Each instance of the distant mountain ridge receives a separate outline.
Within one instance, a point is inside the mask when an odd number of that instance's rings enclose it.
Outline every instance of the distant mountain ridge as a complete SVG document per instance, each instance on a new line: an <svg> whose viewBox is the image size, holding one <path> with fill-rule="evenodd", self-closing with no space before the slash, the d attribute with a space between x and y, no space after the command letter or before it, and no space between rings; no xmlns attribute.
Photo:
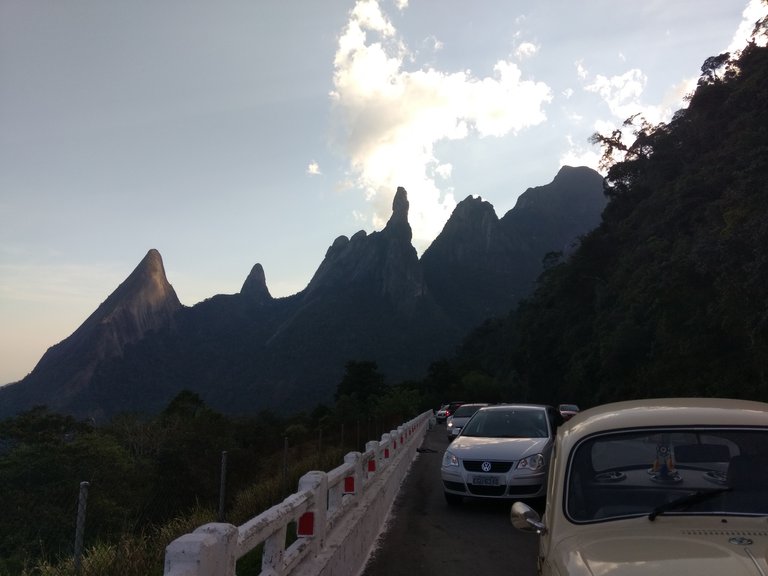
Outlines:
<svg viewBox="0 0 768 576"><path fill-rule="evenodd" d="M70 337L49 349L32 372L20 382L0 388L0 417L43 403L57 411L102 419L122 411L155 413L182 389L194 390L211 406L228 413L255 412L265 408L287 413L329 402L349 360L373 360L391 381L420 377L432 362L452 353L465 334L488 318L505 313L532 290L546 252L567 250L578 238L598 225L606 202L601 175L591 169L563 167L551 184L527 190L512 209L500 220L489 203L471 196L460 202L439 236L419 259L412 242L406 189L398 188L394 196L392 216L382 231L337 237L304 291L283 299L271 297L262 265L254 265L238 294L216 296L188 308L181 305L165 275L161 255L151 249L136 269Z"/></svg>

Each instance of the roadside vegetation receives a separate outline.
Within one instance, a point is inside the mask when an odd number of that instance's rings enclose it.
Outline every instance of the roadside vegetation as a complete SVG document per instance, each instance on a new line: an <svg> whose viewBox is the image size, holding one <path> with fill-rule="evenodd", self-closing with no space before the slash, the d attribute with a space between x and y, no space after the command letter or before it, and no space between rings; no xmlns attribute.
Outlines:
<svg viewBox="0 0 768 576"><path fill-rule="evenodd" d="M334 408L319 406L312 412L283 417L266 411L250 417L229 417L209 409L195 392L182 391L159 416L148 418L123 413L101 427L39 407L0 422L0 559L0 576L70 576L76 573L73 557L80 482L89 482L80 575L85 576L141 576L162 575L165 547L174 539L207 522L217 521L222 511L226 522L239 525L295 492L299 478L309 470L330 470L341 464L348 451L364 451L364 445L424 410L425 397L408 386L386 386L374 362L349 362L343 381L339 384ZM257 574L260 568L256 557L238 563L238 574ZM220 510L223 451L226 455L224 508Z"/></svg>

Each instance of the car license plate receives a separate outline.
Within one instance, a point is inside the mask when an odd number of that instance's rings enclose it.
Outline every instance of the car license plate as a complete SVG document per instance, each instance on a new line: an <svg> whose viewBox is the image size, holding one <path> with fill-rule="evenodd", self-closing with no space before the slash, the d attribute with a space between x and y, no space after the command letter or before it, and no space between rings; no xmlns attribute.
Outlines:
<svg viewBox="0 0 768 576"><path fill-rule="evenodd" d="M499 478L496 476L472 476L472 482L474 485L495 486L499 486Z"/></svg>

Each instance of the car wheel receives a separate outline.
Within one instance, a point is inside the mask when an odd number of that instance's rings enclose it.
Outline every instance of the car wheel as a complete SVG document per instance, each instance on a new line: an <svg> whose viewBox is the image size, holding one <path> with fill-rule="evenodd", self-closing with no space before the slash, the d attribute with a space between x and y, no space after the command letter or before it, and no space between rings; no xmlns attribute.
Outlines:
<svg viewBox="0 0 768 576"><path fill-rule="evenodd" d="M445 499L448 504L453 506L455 505L459 505L463 502L463 497L459 495L451 493L444 492Z"/></svg>

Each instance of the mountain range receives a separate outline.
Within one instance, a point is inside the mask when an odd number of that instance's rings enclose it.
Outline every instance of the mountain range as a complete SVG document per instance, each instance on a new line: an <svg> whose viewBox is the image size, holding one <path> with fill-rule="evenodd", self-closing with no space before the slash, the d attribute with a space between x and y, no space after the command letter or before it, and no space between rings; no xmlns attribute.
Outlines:
<svg viewBox="0 0 768 576"><path fill-rule="evenodd" d="M432 362L452 354L465 335L485 320L506 314L533 290L547 254L566 257L578 243L579 238L597 226L606 203L601 175L586 167L563 167L550 184L525 190L511 210L499 219L490 203L471 196L460 202L436 239L419 259L412 242L407 191L398 187L393 200L392 215L382 231L341 236L332 243L307 287L284 299L271 297L262 265L254 265L238 294L217 295L190 307L183 306L166 277L161 254L152 248L124 282L96 309L72 335L49 349L25 379L0 388L0 416L8 416L40 404L58 412L102 420L120 412L154 413L160 411L180 390L193 390L210 406L228 413L253 413L266 409L288 414L330 401L349 361L374 361L390 383L421 377Z"/></svg>

